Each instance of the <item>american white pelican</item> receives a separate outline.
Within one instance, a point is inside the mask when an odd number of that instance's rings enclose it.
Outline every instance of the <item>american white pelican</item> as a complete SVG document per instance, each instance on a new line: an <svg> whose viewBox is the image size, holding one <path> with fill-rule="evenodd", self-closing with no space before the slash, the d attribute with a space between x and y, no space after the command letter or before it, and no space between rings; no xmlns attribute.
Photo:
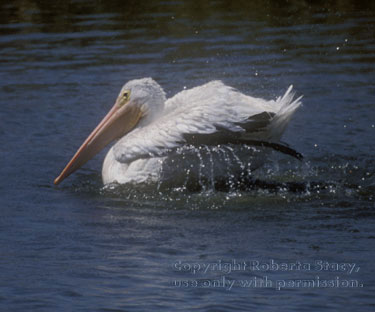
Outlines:
<svg viewBox="0 0 375 312"><path fill-rule="evenodd" d="M300 104L301 97L293 100L292 85L283 96L269 101L248 96L231 87L227 86L220 81L213 81L188 90L184 90L167 100L164 92L160 85L150 78L144 78L127 82L122 88L113 107L88 137L53 183L58 184L94 156L108 144L114 140L119 139L106 155L103 165L102 176L104 185L115 181L119 183L154 181L158 180L162 161L168 158L168 152L186 144L201 145L230 144L243 144L268 146L299 158L300 154L289 148L278 143L291 117Z"/></svg>

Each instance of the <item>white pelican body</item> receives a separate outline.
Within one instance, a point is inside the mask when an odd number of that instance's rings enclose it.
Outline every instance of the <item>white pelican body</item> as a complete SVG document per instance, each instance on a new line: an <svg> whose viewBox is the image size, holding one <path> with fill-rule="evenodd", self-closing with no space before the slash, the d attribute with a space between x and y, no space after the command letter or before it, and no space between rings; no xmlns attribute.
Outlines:
<svg viewBox="0 0 375 312"><path fill-rule="evenodd" d="M103 183L136 183L159 180L162 164L170 150L188 144L198 145L208 143L212 145L223 143L228 139L229 143L236 142L240 139L273 142L278 142L295 110L301 105L300 98L293 100L292 87L291 85L283 97L269 101L245 95L219 81L213 81L198 87L183 91L167 100L163 90L152 78L145 78L130 81L124 85L113 108L87 139L60 175L55 181L56 185L87 161L106 145L115 138L120 138L105 156L102 172Z"/></svg>

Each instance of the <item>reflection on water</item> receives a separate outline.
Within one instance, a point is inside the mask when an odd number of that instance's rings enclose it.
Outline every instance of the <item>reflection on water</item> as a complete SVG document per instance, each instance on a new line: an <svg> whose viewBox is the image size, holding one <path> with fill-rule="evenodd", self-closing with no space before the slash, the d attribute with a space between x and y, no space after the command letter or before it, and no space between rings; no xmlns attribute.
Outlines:
<svg viewBox="0 0 375 312"><path fill-rule="evenodd" d="M374 120L375 3L370 1L233 1L53 1L0 1L0 104L1 214L0 305L3 310L23 311L27 309L63 311L74 309L85 311L119 310L124 311L170 310L235 311L261 310L318 311L373 310L374 274L373 257L374 223L375 169L373 160ZM102 186L100 172L105 151L57 188L52 186L53 179L83 140L109 109L122 85L128 80L148 76L157 80L169 97L182 90L217 78L249 95L273 99L292 83L298 95L303 95L303 107L296 113L283 139L305 156L302 162L271 151L264 166L250 169L250 178L221 190L212 188L210 153L203 150L194 155L195 173L203 188L176 187L168 185ZM232 290L180 288L172 287L173 280L192 277L175 271L171 267L176 261L199 262L216 262L221 259L268 260L295 262L325 259L334 262L356 262L362 269L350 277L362 281L365 287L358 289L291 289L287 291L236 288ZM315 278L317 272L266 272L270 279ZM236 157L227 150L226 165L242 168ZM239 280L260 275L247 272L227 276ZM344 277L336 272L319 272L321 278Z"/></svg>

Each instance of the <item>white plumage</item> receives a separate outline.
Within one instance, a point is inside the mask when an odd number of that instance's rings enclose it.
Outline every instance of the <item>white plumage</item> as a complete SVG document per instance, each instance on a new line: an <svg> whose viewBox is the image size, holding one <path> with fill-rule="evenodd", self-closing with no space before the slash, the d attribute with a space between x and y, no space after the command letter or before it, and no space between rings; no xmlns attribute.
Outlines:
<svg viewBox="0 0 375 312"><path fill-rule="evenodd" d="M130 90L130 100L140 106L144 115L135 128L120 139L115 144L109 151L105 158L102 171L102 176L104 184L115 182L121 183L155 181L160 179L162 164L167 158L170 150L188 143L196 145L207 142L211 145L222 142L228 138L229 144L232 139L240 138L273 142L278 142L295 110L301 105L300 98L293 100L292 86L290 86L285 95L275 100L268 101L243 94L219 81L213 81L198 87L182 91L166 101L164 90L150 78L129 81L122 89L120 95L126 90Z"/></svg>

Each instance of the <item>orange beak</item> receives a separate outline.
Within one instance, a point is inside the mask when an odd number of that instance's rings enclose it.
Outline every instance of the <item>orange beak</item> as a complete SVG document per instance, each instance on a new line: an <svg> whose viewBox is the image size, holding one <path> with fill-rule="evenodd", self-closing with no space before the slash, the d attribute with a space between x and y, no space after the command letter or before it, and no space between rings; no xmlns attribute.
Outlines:
<svg viewBox="0 0 375 312"><path fill-rule="evenodd" d="M57 185L63 180L86 163L86 162L92 158L98 153L107 145L114 140L123 136L134 128L142 116L142 111L135 105L130 105L127 103L121 106L118 98L115 104L99 124L86 139L66 166L62 171L58 177L54 180L54 184Z"/></svg>

